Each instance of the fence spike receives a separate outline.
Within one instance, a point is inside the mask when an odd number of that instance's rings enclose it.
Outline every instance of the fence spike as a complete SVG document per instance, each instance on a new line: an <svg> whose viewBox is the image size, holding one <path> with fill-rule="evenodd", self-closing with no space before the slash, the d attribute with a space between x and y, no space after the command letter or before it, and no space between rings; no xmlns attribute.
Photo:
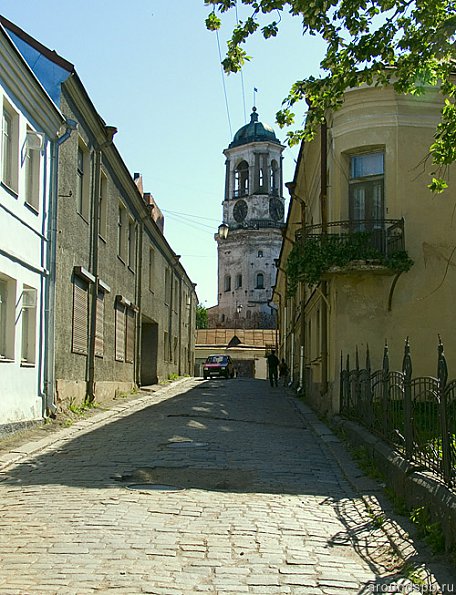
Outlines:
<svg viewBox="0 0 456 595"><path fill-rule="evenodd" d="M446 359L444 353L444 347L439 334L438 357L437 374L440 384L440 388L444 389L446 385L448 377L448 371Z"/></svg>
<svg viewBox="0 0 456 595"><path fill-rule="evenodd" d="M411 351L410 346L409 338L408 335L405 342L404 351L403 362L402 367L402 371L409 381L411 379L412 371Z"/></svg>

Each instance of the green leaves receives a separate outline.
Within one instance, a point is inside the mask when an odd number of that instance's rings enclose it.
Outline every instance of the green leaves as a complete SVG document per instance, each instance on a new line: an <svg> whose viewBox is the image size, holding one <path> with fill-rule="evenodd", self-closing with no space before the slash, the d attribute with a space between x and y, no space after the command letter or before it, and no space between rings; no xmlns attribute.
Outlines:
<svg viewBox="0 0 456 595"><path fill-rule="evenodd" d="M343 235L324 235L305 237L303 241L296 242L288 258L286 271L287 275L287 290L289 295L294 295L298 282L302 281L310 285L317 285L325 273L333 267L345 267L352 261L375 261L376 264L385 266L396 272L406 272L412 267L413 261L405 251L398 251L387 257L373 246L371 233L367 232L356 232Z"/></svg>
<svg viewBox="0 0 456 595"><path fill-rule="evenodd" d="M312 138L327 110L335 110L342 104L345 90L350 87L366 84L385 85L392 83L398 93L423 94L428 86L441 85L442 95L455 97L455 89L451 79L456 57L456 0L333 0L236 0L215 0L205 0L206 5L212 7L213 11L206 20L208 30L219 30L221 21L214 12L224 13L234 8L252 11L250 16L234 28L223 65L226 72L237 72L250 57L242 47L250 36L260 32L265 39L279 35L280 18L263 23L271 15L287 11L302 21L303 31L313 35L319 35L327 44L326 53L321 62L322 76L318 78L308 77L297 81L291 88L276 119L280 126L290 126L294 124L295 110L289 109L305 100L306 123L304 128L287 134L289 145ZM441 122L436 131L435 141L430 149L434 163L444 167L456 161L456 116L454 104L444 106ZM444 191L445 183L437 176L428 187L435 192Z"/></svg>

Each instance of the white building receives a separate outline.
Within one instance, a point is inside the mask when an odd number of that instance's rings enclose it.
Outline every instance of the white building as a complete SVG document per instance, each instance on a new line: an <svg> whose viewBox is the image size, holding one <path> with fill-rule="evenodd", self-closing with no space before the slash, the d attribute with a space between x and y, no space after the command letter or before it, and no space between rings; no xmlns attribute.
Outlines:
<svg viewBox="0 0 456 595"><path fill-rule="evenodd" d="M17 50L4 28L0 26L0 98L2 109L2 119L0 151L0 393L0 433L42 417L46 407L45 387L48 351L46 345L49 313L47 303L51 248L49 240L52 229L52 213L50 208L55 198L55 186L57 135L65 120Z"/></svg>
<svg viewBox="0 0 456 595"><path fill-rule="evenodd" d="M218 305L208 310L209 327L265 329L275 327L274 311L269 304L276 275L275 261L279 255L282 242L282 229L284 225L284 209L282 165L282 153L284 148L269 125L260 122L254 106L250 122L238 130L229 146L224 152L226 163L225 195L223 202L223 222L228 225L229 231L226 239L219 233L215 235L218 247Z"/></svg>

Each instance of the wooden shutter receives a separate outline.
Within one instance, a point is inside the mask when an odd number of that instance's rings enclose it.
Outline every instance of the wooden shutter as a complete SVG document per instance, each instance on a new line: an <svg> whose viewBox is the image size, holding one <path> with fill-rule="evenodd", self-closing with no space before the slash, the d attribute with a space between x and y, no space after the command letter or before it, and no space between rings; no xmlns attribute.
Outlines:
<svg viewBox="0 0 456 595"><path fill-rule="evenodd" d="M73 281L73 308L72 341L72 352L83 354L88 354L88 315L89 311L88 306L89 302L88 289L88 283L76 276Z"/></svg>
<svg viewBox="0 0 456 595"><path fill-rule="evenodd" d="M104 356L104 299L105 295L103 291L99 291L97 296L96 313L96 323L95 346L95 356L102 357Z"/></svg>
<svg viewBox="0 0 456 595"><path fill-rule="evenodd" d="M118 361L124 361L125 353L125 306L118 302L115 305L115 326L116 324L115 333L115 359Z"/></svg>
<svg viewBox="0 0 456 595"><path fill-rule="evenodd" d="M135 362L134 361L135 332L135 313L133 309L128 308L126 312L126 341L125 358L126 362L131 363Z"/></svg>

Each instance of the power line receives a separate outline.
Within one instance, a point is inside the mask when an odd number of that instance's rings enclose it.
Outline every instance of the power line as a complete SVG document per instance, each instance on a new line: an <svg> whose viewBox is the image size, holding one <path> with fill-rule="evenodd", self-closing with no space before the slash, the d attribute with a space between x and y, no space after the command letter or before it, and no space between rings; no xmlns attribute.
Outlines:
<svg viewBox="0 0 456 595"><path fill-rule="evenodd" d="M160 209L162 212L177 215L181 215L187 217L191 217L196 219L200 219L210 221L218 222L220 220L213 218L202 217L188 213L179 212L173 211L166 209Z"/></svg>
<svg viewBox="0 0 456 595"><path fill-rule="evenodd" d="M244 118L244 122L247 123L246 106L245 95L244 80L242 67L240 71L241 79L241 86L242 92L243 106ZM238 11L237 0L236 0L235 4L235 8L236 20L238 26L239 24Z"/></svg>
<svg viewBox="0 0 456 595"><path fill-rule="evenodd" d="M221 67L222 82L226 109L228 121L230 132L230 138L233 137L231 121L228 103L227 93L226 89L225 76L222 64ZM216 33L217 43L218 49L220 65L222 62L222 56L221 52L219 34L217 30Z"/></svg>

